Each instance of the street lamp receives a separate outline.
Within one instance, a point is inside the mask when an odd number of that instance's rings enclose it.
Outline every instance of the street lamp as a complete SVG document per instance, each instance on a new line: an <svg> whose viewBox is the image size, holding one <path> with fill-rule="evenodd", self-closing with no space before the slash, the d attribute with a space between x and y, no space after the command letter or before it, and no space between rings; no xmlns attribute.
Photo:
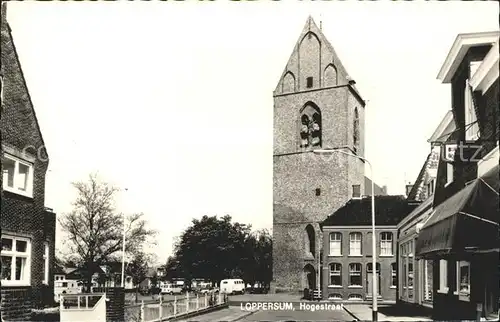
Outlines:
<svg viewBox="0 0 500 322"><path fill-rule="evenodd" d="M121 282L121 287L124 288L124 283L125 265L125 242L126 242L125 238L126 230L125 211L124 210L122 214L123 218L123 232L122 251L122 263ZM123 190L128 191L128 187Z"/></svg>
<svg viewBox="0 0 500 322"><path fill-rule="evenodd" d="M372 290L372 321L378 321L377 296L377 290L378 288L377 283L376 256L377 258L376 249L376 243L375 220L375 207L374 186L373 169L371 164L368 160L363 157L359 156L355 154L345 152L341 149L348 149L348 147L339 147L341 148L326 149L322 149L314 150L313 153L318 154L331 154L337 152L349 156L354 157L363 161L369 165L371 177L371 205L372 227L372 262L374 274L372 274L373 281L372 282L373 287Z"/></svg>

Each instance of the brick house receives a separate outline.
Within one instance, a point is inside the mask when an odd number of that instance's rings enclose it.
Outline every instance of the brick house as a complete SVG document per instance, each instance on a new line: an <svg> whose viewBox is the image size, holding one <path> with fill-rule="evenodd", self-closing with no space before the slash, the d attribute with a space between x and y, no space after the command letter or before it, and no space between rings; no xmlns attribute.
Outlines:
<svg viewBox="0 0 500 322"><path fill-rule="evenodd" d="M364 189L364 163L358 159L340 154L333 156L320 156L313 153L314 149L343 147L360 156L364 156L364 110L365 104L345 68L331 45L310 16L302 31L274 92L273 206L273 280L271 284L271 292L300 292L306 288L315 288L320 276L315 269L321 257L322 236L319 225L330 213L343 205L354 195L360 195ZM310 280L307 276L311 274L316 276Z"/></svg>
<svg viewBox="0 0 500 322"><path fill-rule="evenodd" d="M421 202L422 203L398 224L397 249L398 277L397 300L398 304L406 304L419 306L421 308L432 308L433 282L433 262L415 258L414 248L421 228L431 215L437 176L437 169L439 162L441 150L439 146L434 146L432 142L439 140L447 139L455 129L455 125L452 112L448 111L445 116L441 121L429 140L431 151L428 155L407 197L408 200Z"/></svg>
<svg viewBox="0 0 500 322"><path fill-rule="evenodd" d="M373 271L371 197L352 199L342 207L336 211L321 223L323 234L323 257L322 262L323 276L322 291L323 297L333 300L364 301L372 298L372 289ZM378 279L378 297L382 300L395 301L397 284L396 245L397 224L411 212L419 203L409 202L402 196L376 196L375 201L377 265L376 272Z"/></svg>
<svg viewBox="0 0 500 322"><path fill-rule="evenodd" d="M10 319L30 320L32 308L38 308L50 303L53 298L53 275L51 271L53 267L55 248L55 233L56 215L49 209L44 206L45 192L45 179L48 163L48 158L43 140L13 41L11 31L6 19L7 4L3 2L1 6L1 60L2 90L3 96L1 106L2 169L1 216L2 238L1 265L1 310L3 319Z"/></svg>
<svg viewBox="0 0 500 322"><path fill-rule="evenodd" d="M497 315L499 307L499 221L500 217L498 192L500 187L498 162L499 156L498 144L499 136L499 31L458 35L437 77L445 84L451 84L452 106L456 130L445 142L441 142L442 154L438 167L436 186L433 202L433 213L421 229L417 240L415 252L417 257L433 263L433 314L435 319L445 320L456 319L472 319Z"/></svg>

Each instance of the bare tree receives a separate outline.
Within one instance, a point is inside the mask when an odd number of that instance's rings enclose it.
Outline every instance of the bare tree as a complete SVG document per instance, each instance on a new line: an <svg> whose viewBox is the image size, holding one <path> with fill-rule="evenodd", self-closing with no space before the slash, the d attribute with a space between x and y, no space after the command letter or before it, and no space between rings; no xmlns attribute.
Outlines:
<svg viewBox="0 0 500 322"><path fill-rule="evenodd" d="M83 273L88 292L90 291L92 276L98 270L98 266L105 264L110 261L119 259L123 245L123 215L115 212L113 205L114 201L114 196L118 189L98 180L97 175L91 174L88 182L77 182L73 184L78 194L73 204L73 210L63 215L59 220L62 228L67 234L66 241L69 247L69 251L74 254ZM144 244L155 241L150 239L156 235L156 231L147 228L147 223L142 213L129 215L126 219L125 224L126 247L125 252L129 254L134 254L139 252Z"/></svg>

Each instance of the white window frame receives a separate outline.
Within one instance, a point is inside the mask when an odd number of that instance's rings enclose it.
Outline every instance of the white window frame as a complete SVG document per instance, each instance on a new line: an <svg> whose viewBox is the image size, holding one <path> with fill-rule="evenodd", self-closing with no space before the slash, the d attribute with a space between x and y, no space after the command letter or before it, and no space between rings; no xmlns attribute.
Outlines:
<svg viewBox="0 0 500 322"><path fill-rule="evenodd" d="M329 256L342 256L342 233L338 232L333 232L329 234ZM337 237L340 236L340 239L334 238ZM335 245L337 245L340 247L335 247Z"/></svg>
<svg viewBox="0 0 500 322"><path fill-rule="evenodd" d="M465 135L466 140L476 141L479 137L479 127L477 121L477 116L475 112L473 99L472 94L472 88L470 87L469 80L466 80L464 98L465 107L464 111L465 115L465 126L466 130Z"/></svg>
<svg viewBox="0 0 500 322"><path fill-rule="evenodd" d="M362 267L361 263L350 263L349 266L349 287L352 288L362 288L363 281L362 280ZM352 284L351 276L359 276L360 282L360 284ZM356 268L359 267L359 270L353 270L353 268Z"/></svg>
<svg viewBox="0 0 500 322"><path fill-rule="evenodd" d="M338 263L331 263L329 266L329 278L330 276L329 283L329 287L342 287L342 264ZM331 276L340 276L340 284L331 284Z"/></svg>
<svg viewBox="0 0 500 322"><path fill-rule="evenodd" d="M380 235L380 255L381 257L388 256L393 256L393 233L391 232L381 232ZM386 236L390 236L390 239L384 238L384 234Z"/></svg>
<svg viewBox="0 0 500 322"><path fill-rule="evenodd" d="M2 286L29 286L31 283L31 239L29 238L10 235L4 234L6 235L1 235L1 238L12 239L12 251L7 251L1 250L1 256L5 256L12 257L11 272L11 280L1 280ZM16 268L16 258L24 258L26 259L24 267L24 279L20 280L15 280ZM25 241L27 244L25 253L16 251L16 241Z"/></svg>
<svg viewBox="0 0 500 322"><path fill-rule="evenodd" d="M456 266L456 290L454 293L455 295L459 295L459 300L466 301L470 301L470 290L471 286L470 279L470 262L466 261L457 261ZM464 267L468 267L469 272L468 277L467 283L468 287L467 291L462 291L461 288L461 278L462 280L461 272L461 268Z"/></svg>
<svg viewBox="0 0 500 322"><path fill-rule="evenodd" d="M48 242L44 242L44 253L43 257L44 263L44 275L43 284L48 285L49 283L49 265L50 253L49 244Z"/></svg>
<svg viewBox="0 0 500 322"><path fill-rule="evenodd" d="M349 234L349 256L362 256L362 233L358 232L353 232ZM353 237L358 236L359 236L359 239ZM352 246L357 246L355 245L359 245L359 247L354 247ZM359 248L359 251L355 251L358 250Z"/></svg>
<svg viewBox="0 0 500 322"><path fill-rule="evenodd" d="M446 186L452 183L454 179L453 174L454 166L453 168L453 163L449 162L447 164L446 176L447 176Z"/></svg>
<svg viewBox="0 0 500 322"><path fill-rule="evenodd" d="M440 261L439 259L439 287L438 292L441 293L447 294L449 290L448 283L448 264L447 260L445 260L441 259Z"/></svg>
<svg viewBox="0 0 500 322"><path fill-rule="evenodd" d="M350 294L348 297L348 301L362 301L363 299L362 295L360 294Z"/></svg>
<svg viewBox="0 0 500 322"><path fill-rule="evenodd" d="M423 293L423 301L430 302L434 301L433 300L433 286L428 284L429 279L428 266L429 260L424 260L423 263L423 277L424 275L423 282L423 288L424 292ZM430 297L427 295L431 293ZM429 275L432 275L432 271L431 274Z"/></svg>
<svg viewBox="0 0 500 322"><path fill-rule="evenodd" d="M3 180L3 189L10 192L21 195L31 198L33 197L33 181L34 167L33 163L23 160L8 153L4 153L4 158L13 161L15 165L14 168L14 178L13 183L14 187L8 187L8 180ZM18 174L19 170L19 166L20 164L24 165L28 167L28 175L26 179L27 185L26 191L21 190L18 188L19 184L19 178Z"/></svg>

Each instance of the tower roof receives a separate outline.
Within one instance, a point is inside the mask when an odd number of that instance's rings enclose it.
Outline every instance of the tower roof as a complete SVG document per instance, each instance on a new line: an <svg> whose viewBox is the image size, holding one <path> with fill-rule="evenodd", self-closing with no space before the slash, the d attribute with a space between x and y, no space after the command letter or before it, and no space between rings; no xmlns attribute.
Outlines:
<svg viewBox="0 0 500 322"><path fill-rule="evenodd" d="M328 63L333 63L338 73L348 80L347 81L337 85L346 85L351 78L350 76L333 47L321 30L315 22L311 15L309 15L303 28L297 40L293 50L283 71L274 92L279 92L279 88L281 81L285 75L292 67L296 63L301 43L307 35L314 36L319 41L321 48L321 57L326 56L331 57ZM361 97L358 90L352 84L350 86L361 99Z"/></svg>

